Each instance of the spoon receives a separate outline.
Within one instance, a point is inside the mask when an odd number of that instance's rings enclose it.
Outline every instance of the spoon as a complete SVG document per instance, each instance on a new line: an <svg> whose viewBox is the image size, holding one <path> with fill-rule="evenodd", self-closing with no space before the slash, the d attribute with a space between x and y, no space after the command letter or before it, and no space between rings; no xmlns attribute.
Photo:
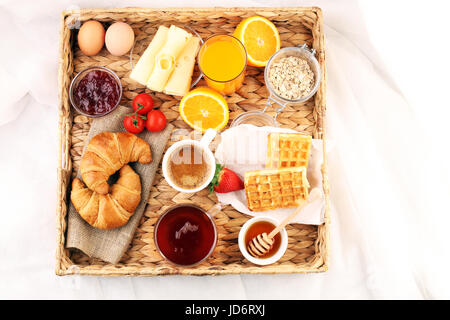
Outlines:
<svg viewBox="0 0 450 320"><path fill-rule="evenodd" d="M307 198L296 210L283 220L281 224L279 225L273 230L268 234L265 232L254 237L249 243L247 247L247 251L254 257L259 257L264 255L270 250L274 242L273 237L283 228L308 204L315 201L316 199L320 198L321 194L318 188L312 189Z"/></svg>

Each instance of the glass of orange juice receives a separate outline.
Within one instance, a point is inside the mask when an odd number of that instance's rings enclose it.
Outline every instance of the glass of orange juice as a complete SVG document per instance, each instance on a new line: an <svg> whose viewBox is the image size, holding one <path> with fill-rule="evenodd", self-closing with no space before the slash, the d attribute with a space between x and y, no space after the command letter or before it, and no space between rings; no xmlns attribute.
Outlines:
<svg viewBox="0 0 450 320"><path fill-rule="evenodd" d="M201 47L199 51L198 58L199 67L205 78L207 85L211 88L225 95L231 95L242 86L244 80L247 61L247 55L244 45L235 37L228 35L214 35L206 40Z"/></svg>

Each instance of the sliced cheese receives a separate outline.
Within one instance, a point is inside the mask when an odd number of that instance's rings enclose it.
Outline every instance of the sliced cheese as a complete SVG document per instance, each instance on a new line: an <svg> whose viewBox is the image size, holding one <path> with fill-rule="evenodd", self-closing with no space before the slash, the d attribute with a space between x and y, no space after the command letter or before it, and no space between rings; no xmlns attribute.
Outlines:
<svg viewBox="0 0 450 320"><path fill-rule="evenodd" d="M152 90L162 92L169 78L175 67L176 60L185 46L187 42L192 36L191 34L182 29L172 25L169 29L167 40L166 42L156 56L155 64L151 74L147 82L147 87Z"/></svg>
<svg viewBox="0 0 450 320"><path fill-rule="evenodd" d="M200 39L197 37L191 37L187 43L185 47L178 58L174 69L164 89L164 93L171 95L182 96L188 93L191 83L193 71L195 63L196 55L200 45Z"/></svg>
<svg viewBox="0 0 450 320"><path fill-rule="evenodd" d="M130 77L131 78L141 84L146 85L147 82L153 70L157 53L159 52L166 42L168 36L169 28L164 26L160 26L157 31L155 35L149 45L140 58L138 62L131 72Z"/></svg>

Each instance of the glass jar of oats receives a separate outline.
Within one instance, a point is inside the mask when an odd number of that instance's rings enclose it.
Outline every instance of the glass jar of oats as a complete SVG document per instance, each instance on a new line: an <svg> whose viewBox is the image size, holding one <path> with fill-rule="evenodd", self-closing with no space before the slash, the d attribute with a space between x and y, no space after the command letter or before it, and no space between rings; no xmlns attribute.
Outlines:
<svg viewBox="0 0 450 320"><path fill-rule="evenodd" d="M310 50L306 45L299 47L287 47L278 51L271 57L266 66L264 76L266 86L270 94L269 99L279 104L283 107L287 105L299 104L308 100L316 93L319 87L321 79L321 71L320 66L315 56L315 49Z"/></svg>
<svg viewBox="0 0 450 320"><path fill-rule="evenodd" d="M307 48L306 44L299 47L286 47L276 52L269 60L265 68L264 76L266 86L269 92L265 108L260 111L253 111L245 112L234 119L232 126L237 126L243 124L253 124L257 126L279 126L276 120L279 113L288 105L298 105L310 99L318 90L321 80L321 68L315 56L315 50ZM274 102L280 106L273 117L265 112Z"/></svg>

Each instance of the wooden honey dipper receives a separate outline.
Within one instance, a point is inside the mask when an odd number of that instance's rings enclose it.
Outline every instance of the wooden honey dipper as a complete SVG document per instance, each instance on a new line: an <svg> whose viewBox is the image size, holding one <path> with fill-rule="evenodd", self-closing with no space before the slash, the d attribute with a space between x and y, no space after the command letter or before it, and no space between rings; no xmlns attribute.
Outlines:
<svg viewBox="0 0 450 320"><path fill-rule="evenodd" d="M254 257L259 257L264 255L270 250L273 245L274 241L274 236L283 228L308 204L320 198L321 194L318 188L312 189L307 198L296 210L283 220L281 224L279 225L273 230L268 234L265 232L256 236L251 240L247 246L247 251Z"/></svg>

